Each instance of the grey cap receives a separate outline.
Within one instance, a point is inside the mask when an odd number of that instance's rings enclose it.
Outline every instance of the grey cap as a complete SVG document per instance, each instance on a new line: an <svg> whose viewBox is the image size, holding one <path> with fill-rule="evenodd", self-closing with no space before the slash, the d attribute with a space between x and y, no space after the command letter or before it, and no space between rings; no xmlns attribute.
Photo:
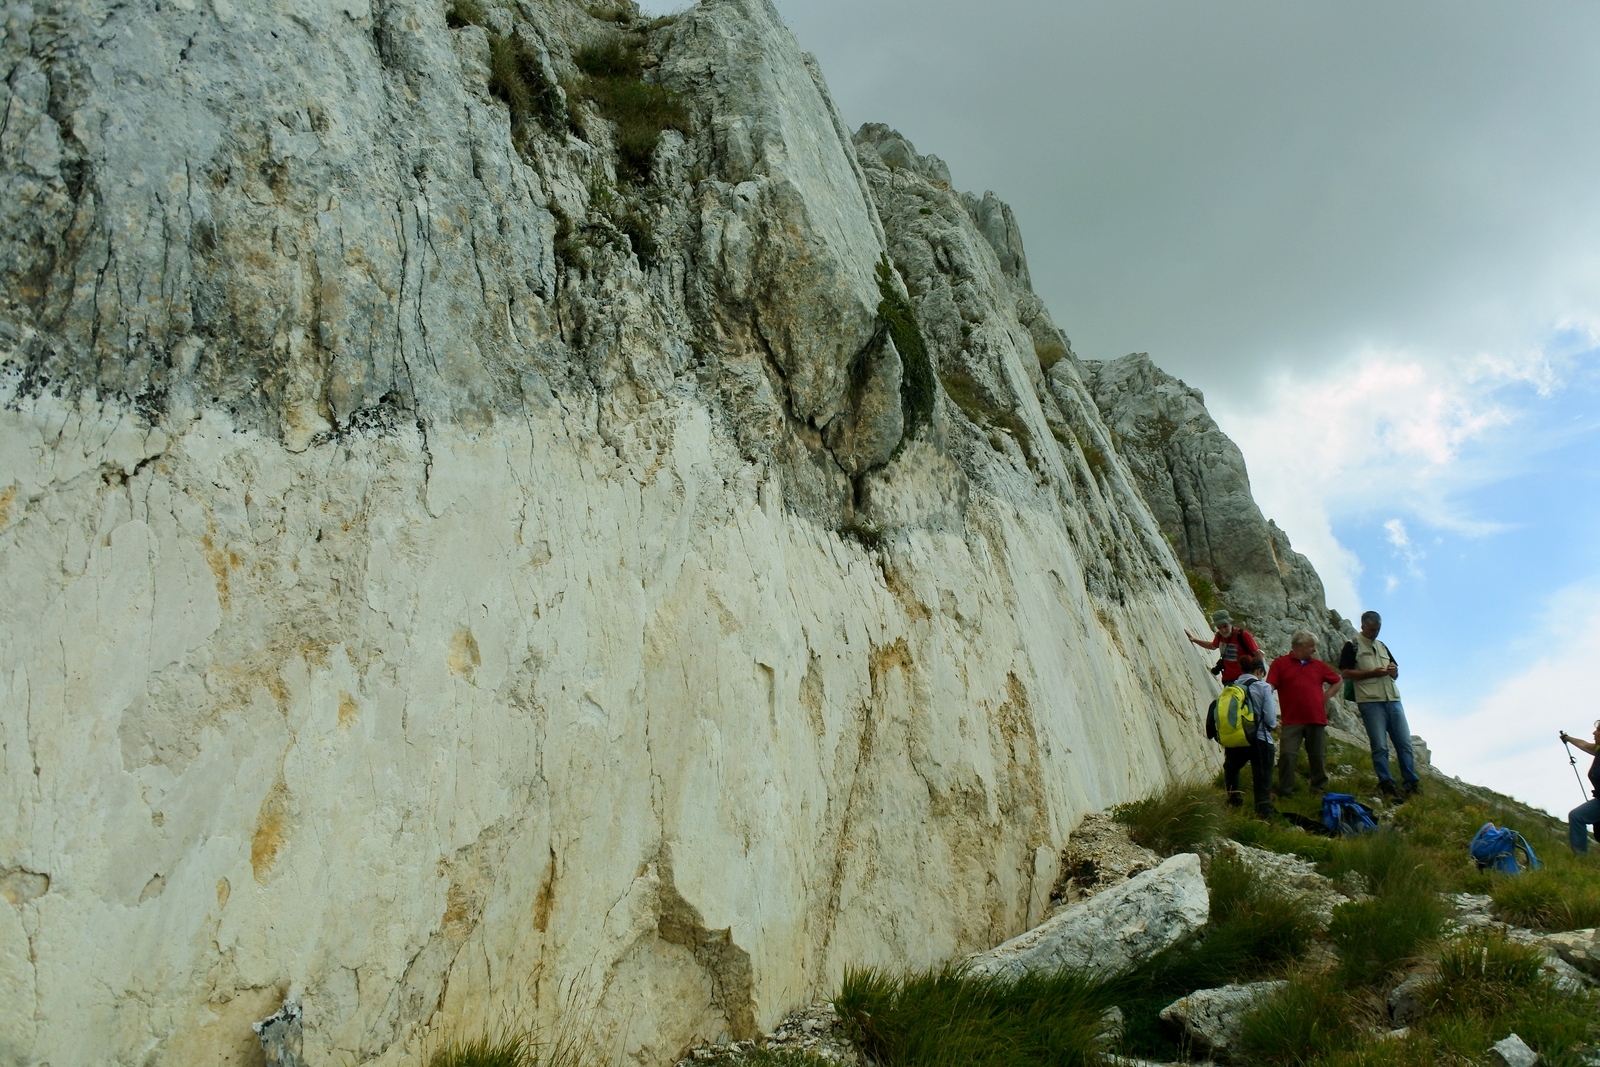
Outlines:
<svg viewBox="0 0 1600 1067"><path fill-rule="evenodd" d="M1211 616L1211 622L1213 626L1217 626L1227 623L1231 623L1231 615L1225 610L1219 610L1213 612Z"/></svg>

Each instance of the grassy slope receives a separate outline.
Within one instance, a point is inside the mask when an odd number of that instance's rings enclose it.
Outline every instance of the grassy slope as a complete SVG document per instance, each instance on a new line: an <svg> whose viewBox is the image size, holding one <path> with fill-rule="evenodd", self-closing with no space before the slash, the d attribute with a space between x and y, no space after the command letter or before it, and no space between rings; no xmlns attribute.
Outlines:
<svg viewBox="0 0 1600 1067"><path fill-rule="evenodd" d="M1301 907L1224 855L1211 861L1212 920L1203 937L1165 952L1132 973L1104 983L1067 975L1026 986L968 979L948 968L909 976L870 971L850 973L835 1001L874 1060L887 1065L1066 1065L1108 1062L1108 1050L1096 1045L1094 1019L1114 1003L1127 1018L1119 1053L1168 1060L1188 1058L1184 1041L1156 1019L1161 1007L1189 991L1231 982L1286 977L1289 985L1252 1017L1234 1062L1302 1067L1450 1067L1482 1062L1490 1044L1514 1030L1553 1067L1579 1064L1600 1039L1600 996L1562 994L1540 973L1538 952L1493 935L1452 933L1448 894L1490 894L1502 919L1537 928L1568 929L1600 923L1600 864L1569 856L1562 824L1513 800L1445 778L1428 777L1422 795L1395 807L1373 800L1377 784L1364 748L1337 739L1329 744L1330 789L1354 794L1377 808L1384 830L1345 842L1308 834L1284 822L1270 824L1224 808L1217 787L1179 788L1118 810L1134 838L1164 854L1192 849L1220 835L1264 849L1306 856L1344 886L1363 890L1364 899L1339 907L1328 930L1319 932ZM1478 872L1467 857L1467 842L1488 820L1520 831L1545 863L1543 871L1511 878ZM1436 976L1420 992L1429 1011L1402 1037L1387 1036L1386 993L1402 976L1419 972ZM1303 949L1314 936L1332 942L1334 963L1312 966ZM1282 808L1316 819L1321 798L1304 794L1281 802Z"/></svg>

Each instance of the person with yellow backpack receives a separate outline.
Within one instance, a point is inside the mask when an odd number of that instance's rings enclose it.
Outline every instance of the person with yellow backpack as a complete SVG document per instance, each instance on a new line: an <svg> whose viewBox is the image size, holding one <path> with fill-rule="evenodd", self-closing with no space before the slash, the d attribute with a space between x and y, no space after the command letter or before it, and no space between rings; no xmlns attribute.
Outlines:
<svg viewBox="0 0 1600 1067"><path fill-rule="evenodd" d="M1206 736L1219 742L1224 748L1224 778L1230 805L1241 806L1240 772L1247 763L1251 767L1253 791L1257 813L1263 817L1275 815L1271 792L1274 749L1271 733L1278 726L1278 711L1275 693L1260 677L1261 661L1253 655L1243 654L1239 658L1241 673L1225 687L1207 711Z"/></svg>

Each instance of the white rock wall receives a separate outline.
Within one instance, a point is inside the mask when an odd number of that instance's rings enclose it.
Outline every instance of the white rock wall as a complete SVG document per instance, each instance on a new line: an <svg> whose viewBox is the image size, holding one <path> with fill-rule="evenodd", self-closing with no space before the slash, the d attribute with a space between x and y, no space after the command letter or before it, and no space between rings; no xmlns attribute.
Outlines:
<svg viewBox="0 0 1600 1067"><path fill-rule="evenodd" d="M7 867L49 876L49 890L1 912L6 980L25 1010L6 1013L5 1054L16 1062L202 1062L177 1048L248 1045L239 1025L294 988L308 1008L308 1057L395 1055L435 1013L467 1029L517 1012L545 1019L560 1011L563 981L598 1003L597 1030L646 1062L672 1054L693 1037L762 1024L835 981L846 963L928 963L1016 934L1026 918L1035 848L1060 846L1079 814L1134 796L1201 761L1191 710L1207 684L1201 662L1169 637L1192 622L1193 606L1163 591L1114 609L1091 601L1054 517L976 503L968 535L914 534L895 554L891 589L882 560L783 511L780 488L720 445L692 406L663 414L657 469L629 470L593 435L557 417L431 440L431 470L414 439L364 439L292 453L207 415L172 436L142 436L117 419L36 408L4 418L4 463L17 491L4 531L4 853ZM734 948L720 954L698 943L725 929ZM1116 634L1140 636L1133 662Z"/></svg>
<svg viewBox="0 0 1600 1067"><path fill-rule="evenodd" d="M527 1022L578 1032L607 1056L658 1064L696 1039L748 1034L837 982L846 964L919 965L987 947L1020 931L1077 816L1208 766L1197 718L1211 681L1180 631L1202 625L1178 569L1114 455L1099 488L1079 453L1034 457L964 424L950 403L870 481L870 509L888 522L875 551L838 532L855 488L822 441L851 403L847 367L871 342L881 228L853 152L819 83L765 2L716 0L650 40L696 113L692 136L665 136L646 204L666 253L652 265L626 251L603 207L612 164L604 133L515 135L485 83L486 30L448 26L433 2L197 4L137 1L6 8L7 126L0 133L0 275L0 945L0 1062L38 1065L260 1063L249 1025L293 994L305 1005L307 1062L409 1063L442 1038ZM559 73L576 44L611 29L571 3L496 6L496 26L536 43ZM1026 332L999 306L983 334L996 381L1028 382ZM1043 394L1011 399L1050 450ZM560 218L590 243L562 260Z"/></svg>

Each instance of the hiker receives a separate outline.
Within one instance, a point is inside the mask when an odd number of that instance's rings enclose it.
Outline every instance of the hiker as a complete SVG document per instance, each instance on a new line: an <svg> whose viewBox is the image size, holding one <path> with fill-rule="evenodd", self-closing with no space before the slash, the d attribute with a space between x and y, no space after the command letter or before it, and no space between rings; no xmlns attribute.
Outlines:
<svg viewBox="0 0 1600 1067"><path fill-rule="evenodd" d="M1258 644L1249 632L1232 624L1230 613L1225 610L1217 610L1210 616L1215 632L1211 641L1202 641L1185 629L1185 636L1193 643L1205 649L1221 649L1219 663L1211 669L1214 674L1220 669L1220 678L1223 685L1231 684L1241 673L1240 660L1246 653L1259 662L1261 654Z"/></svg>
<svg viewBox="0 0 1600 1067"><path fill-rule="evenodd" d="M1340 655L1339 666L1343 678L1353 682L1354 696L1370 743L1373 766L1379 781L1379 788L1387 796L1398 799L1415 794L1419 788L1408 724L1395 682L1399 667L1385 644L1377 639L1381 626L1381 617L1376 611L1365 611L1361 617L1361 630L1354 640L1346 643ZM1398 791L1390 771L1389 744L1391 739L1399 762L1402 781Z"/></svg>
<svg viewBox="0 0 1600 1067"><path fill-rule="evenodd" d="M1583 855L1587 852L1586 826L1595 825L1600 831L1600 721L1596 721L1592 743L1567 735L1564 731L1559 735L1563 743L1571 744L1586 753L1596 757L1588 772L1593 798L1573 809L1568 815L1569 833L1569 845L1574 854Z"/></svg>
<svg viewBox="0 0 1600 1067"><path fill-rule="evenodd" d="M1310 632L1298 631L1291 638L1291 652L1274 660L1265 679L1277 694L1281 715L1280 751L1278 758L1278 796L1287 797L1295 794L1296 758L1303 742L1310 764L1310 790L1324 793L1329 780L1326 770L1326 699L1343 686L1341 675L1316 657L1316 638Z"/></svg>
<svg viewBox="0 0 1600 1067"><path fill-rule="evenodd" d="M1247 764L1251 766L1253 791L1257 813L1266 818L1276 813L1271 798L1271 779L1273 760L1272 730L1277 727L1278 713L1274 693L1259 677L1261 660L1247 653L1239 657L1240 674L1230 683L1243 689L1254 717L1254 724L1249 745L1225 747L1224 778L1230 806L1242 805L1242 794L1239 787L1240 770ZM1218 738L1217 707L1214 703L1207 725L1207 737Z"/></svg>

